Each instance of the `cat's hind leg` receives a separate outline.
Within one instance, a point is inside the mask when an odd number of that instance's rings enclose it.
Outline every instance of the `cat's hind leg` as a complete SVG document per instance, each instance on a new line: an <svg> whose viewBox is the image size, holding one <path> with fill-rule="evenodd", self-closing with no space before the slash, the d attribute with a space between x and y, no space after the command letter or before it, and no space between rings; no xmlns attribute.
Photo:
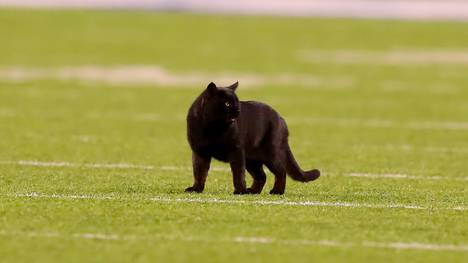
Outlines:
<svg viewBox="0 0 468 263"><path fill-rule="evenodd" d="M250 188L247 189L247 193L252 194L257 194L261 193L266 182L266 175L263 169L263 165L261 162L257 161L247 160L246 163L246 168L253 178L253 182Z"/></svg>
<svg viewBox="0 0 468 263"><path fill-rule="evenodd" d="M286 170L282 163L283 162L276 161L278 162L272 161L271 161L266 164L268 168L275 176L275 180L274 185L271 191L270 190L270 194L275 194L280 195L284 194L285 189L286 185Z"/></svg>

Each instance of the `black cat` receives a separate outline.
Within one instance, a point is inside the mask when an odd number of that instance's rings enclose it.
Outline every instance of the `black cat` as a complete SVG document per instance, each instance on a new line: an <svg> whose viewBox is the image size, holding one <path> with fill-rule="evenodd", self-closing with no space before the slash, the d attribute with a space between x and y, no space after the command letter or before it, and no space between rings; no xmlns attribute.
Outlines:
<svg viewBox="0 0 468 263"><path fill-rule="evenodd" d="M274 109L263 103L252 101L239 101L235 91L238 86L238 82L228 87L217 87L212 81L206 89L194 102L188 111L187 124L188 140L192 150L192 158L194 178L194 185L186 189L186 192L203 192L212 157L224 162L229 162L233 173L234 194L243 194L247 193L260 194L267 179L263 168L264 164L275 176L275 182L270 194L284 194L286 182L286 174L290 175L294 180L305 182L312 181L320 177L320 170L303 171L298 165L292 153L288 143L288 131L285 121ZM250 188L246 188L245 173L246 168L253 178L253 183Z"/></svg>

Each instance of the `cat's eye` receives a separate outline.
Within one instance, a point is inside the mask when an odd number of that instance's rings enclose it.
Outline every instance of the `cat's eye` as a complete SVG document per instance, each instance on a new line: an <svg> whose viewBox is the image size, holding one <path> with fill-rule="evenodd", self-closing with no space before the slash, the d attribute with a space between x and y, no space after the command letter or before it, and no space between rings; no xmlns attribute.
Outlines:
<svg viewBox="0 0 468 263"><path fill-rule="evenodd" d="M228 107L230 107L231 104L229 102L225 102L225 106Z"/></svg>

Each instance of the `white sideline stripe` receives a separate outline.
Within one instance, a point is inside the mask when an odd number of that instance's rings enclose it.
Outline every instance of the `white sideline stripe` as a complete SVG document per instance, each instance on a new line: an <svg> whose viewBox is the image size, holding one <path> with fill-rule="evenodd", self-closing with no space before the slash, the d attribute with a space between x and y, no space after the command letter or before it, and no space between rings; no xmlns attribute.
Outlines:
<svg viewBox="0 0 468 263"><path fill-rule="evenodd" d="M129 169L154 169L154 166L143 165L139 165L123 163L94 163L82 164L66 162L45 162L29 160L19 160L17 161L0 161L0 164L10 164L24 166L28 166L51 167L74 167L97 168L108 168Z"/></svg>
<svg viewBox="0 0 468 263"><path fill-rule="evenodd" d="M449 210L464 211L468 208L460 206L445 208L441 208L425 207L416 205L394 204L373 204L359 203L337 202L305 201L270 200L237 200L229 199L207 198L172 198L164 196L159 196L144 198L130 198L111 196L85 195L74 195L52 194L43 194L32 192L34 193L19 193L8 195L7 196L19 198L41 198L64 199L80 199L101 200L120 201L118 200L136 201L141 200L158 202L163 203L194 203L217 204L253 205L266 205L289 206L333 207L363 208L396 209L430 210Z"/></svg>
<svg viewBox="0 0 468 263"><path fill-rule="evenodd" d="M352 247L380 248L384 249L405 250L451 251L468 251L468 245L443 244L425 243L412 242L408 243L402 242L377 242L373 241L353 242L344 242L332 240L289 239L279 239L271 237L240 236L230 237L221 237L219 238L211 237L166 235L162 234L141 236L135 235L126 235L95 233L78 233L66 234L55 232L32 232L10 231L0 231L0 235L7 236L21 236L35 238L52 238L75 239L97 240L108 241L132 241L158 239L159 240L172 240L188 242L223 242L244 243L265 245L272 244L279 244L291 246L304 245L310 245L347 248Z"/></svg>

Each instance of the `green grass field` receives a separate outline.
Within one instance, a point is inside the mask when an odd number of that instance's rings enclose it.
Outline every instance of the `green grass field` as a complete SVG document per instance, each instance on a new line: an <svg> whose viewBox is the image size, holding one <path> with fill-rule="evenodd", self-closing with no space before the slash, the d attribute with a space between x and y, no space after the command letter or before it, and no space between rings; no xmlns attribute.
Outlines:
<svg viewBox="0 0 468 263"><path fill-rule="evenodd" d="M212 262L364 262L466 262L468 255L468 24L464 23L218 16L116 11L22 11L4 9L0 14L0 262L178 262L189 261ZM302 167L322 169L322 177L317 181L304 185L288 179L286 194L280 197L267 195L273 179L270 174L264 193L256 196L234 196L228 165L216 162L208 178L205 194L186 194L182 191L192 183L190 150L186 140L185 115L190 104L208 82L166 85L136 82L117 85L101 80L26 75L13 77L2 74L7 69L25 70L75 68L91 64L105 69L125 65L155 65L182 79L188 74L246 76L259 76L269 81L250 86L240 77L239 97L245 100L260 100L275 107L289 123L291 147ZM327 54L324 60L306 56L310 53ZM312 75L316 82L294 80ZM410 55L422 51L423 59Z"/></svg>

